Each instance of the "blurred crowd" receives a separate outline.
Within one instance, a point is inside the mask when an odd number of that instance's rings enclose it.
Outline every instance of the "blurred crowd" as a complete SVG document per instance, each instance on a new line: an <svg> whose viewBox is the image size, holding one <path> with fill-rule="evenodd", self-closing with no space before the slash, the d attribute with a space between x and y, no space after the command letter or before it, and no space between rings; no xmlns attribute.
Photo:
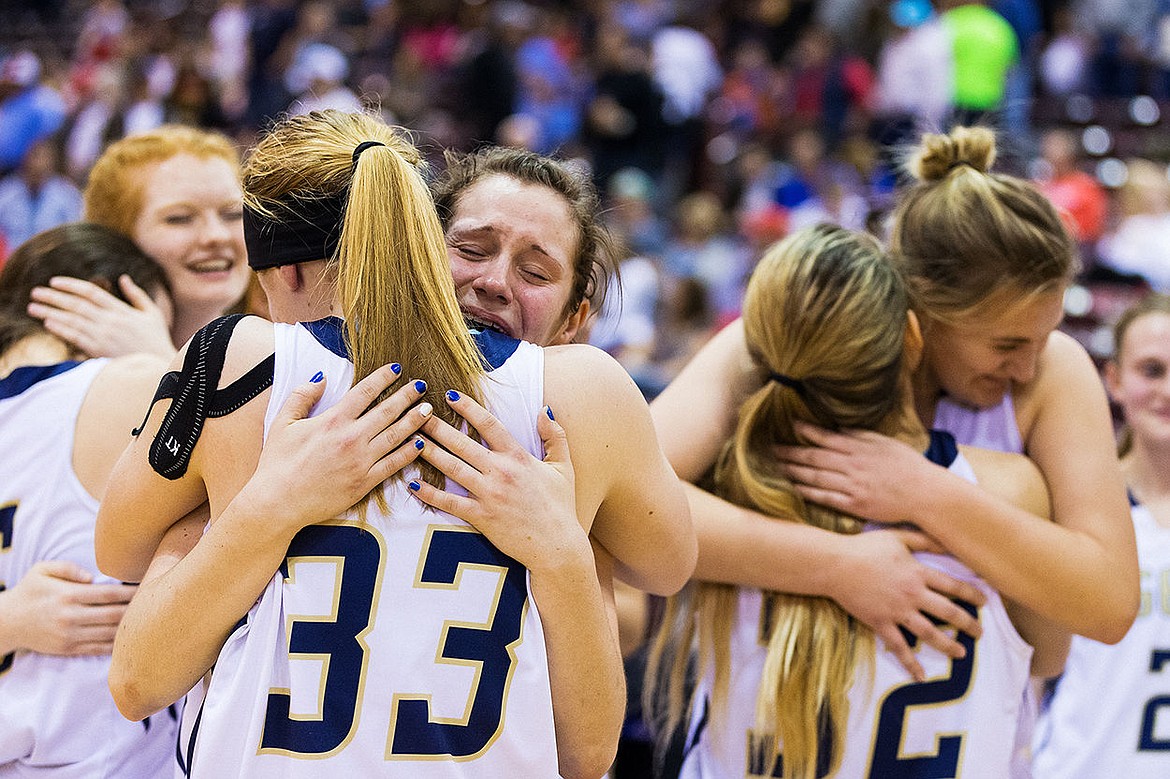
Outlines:
<svg viewBox="0 0 1170 779"><path fill-rule="evenodd" d="M466 150L491 142L572 158L591 171L605 199L605 217L627 248L621 271L622 305L604 313L591 338L620 358L651 396L714 330L737 315L747 276L761 249L793 229L825 220L880 233L900 181L900 153L922 132L975 121L1000 130L1001 168L1030 176L1061 209L1083 249L1083 283L1069 299L1067 328L1099 356L1110 352L1105 333L1115 314L1148 287L1170 292L1170 154L1159 128L1170 99L1170 3L1165 0L893 0L581 0L337 0L48 0L35 4L0 4L0 255L44 229L79 218L88 169L110 141L169 122L223 130L244 149L273 116L322 108L370 108L413 131L439 167L444 149Z"/></svg>

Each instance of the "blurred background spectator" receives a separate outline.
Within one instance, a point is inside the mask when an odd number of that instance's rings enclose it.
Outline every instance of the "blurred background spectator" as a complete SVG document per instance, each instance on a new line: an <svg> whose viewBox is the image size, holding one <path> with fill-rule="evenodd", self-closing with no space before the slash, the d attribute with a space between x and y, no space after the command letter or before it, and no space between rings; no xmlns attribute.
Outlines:
<svg viewBox="0 0 1170 779"><path fill-rule="evenodd" d="M19 169L0 180L0 230L8 247L15 248L39 232L80 219L82 211L82 199L80 190L70 179L62 175L59 169L59 152L54 137L45 137L34 143L26 152ZM0 251L0 260L5 255Z"/></svg>
<svg viewBox="0 0 1170 779"><path fill-rule="evenodd" d="M180 0L59 0L27 4L0 1L0 177L4 177L0 236L36 230L68 215L71 187L83 187L95 160L109 142L169 122L219 129L245 149L273 116L317 107L370 108L411 129L433 163L443 166L442 151L499 142L559 154L589 169L606 195L604 216L627 243L626 319L647 335L612 348L631 365L638 360L664 381L674 362L738 309L737 297L759 251L794 227L825 219L881 234L896 191L902 152L919 133L973 118L1000 130L1004 166L1035 179L1065 213L1084 253L1083 294L1069 312L1070 329L1089 346L1116 308L1102 303L1122 285L1170 284L1164 229L1170 153L1163 119L1170 104L1170 3L1159 0L720 0Z"/></svg>
<svg viewBox="0 0 1170 779"><path fill-rule="evenodd" d="M1160 292L1170 292L1170 191L1170 181L1165 167L1146 160L1130 160L1127 165L1127 178L1119 193L1119 218L1117 224L1101 241L1098 248L1098 257L1101 264L1119 273L1139 276Z"/></svg>

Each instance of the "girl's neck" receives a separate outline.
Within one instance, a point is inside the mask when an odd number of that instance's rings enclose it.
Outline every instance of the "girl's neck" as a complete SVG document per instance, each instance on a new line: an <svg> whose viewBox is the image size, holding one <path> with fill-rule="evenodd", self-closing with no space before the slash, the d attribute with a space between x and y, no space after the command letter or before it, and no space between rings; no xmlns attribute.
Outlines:
<svg viewBox="0 0 1170 779"><path fill-rule="evenodd" d="M56 364L67 360L74 356L64 342L52 335L43 332L25 337L13 345L0 356L0 377L4 377L20 367Z"/></svg>
<svg viewBox="0 0 1170 779"><path fill-rule="evenodd" d="M1135 442L1132 448L1122 461L1121 465L1128 487L1138 501L1144 503L1170 503L1170 446L1158 446Z"/></svg>
<svg viewBox="0 0 1170 779"><path fill-rule="evenodd" d="M182 347L198 330L213 320L228 313L230 309L217 306L176 306L174 313L170 332L172 341L176 348Z"/></svg>
<svg viewBox="0 0 1170 779"><path fill-rule="evenodd" d="M912 387L913 409L924 428L929 428L933 423L939 401L942 396L942 391L941 387L930 372L928 367L924 363L912 376Z"/></svg>
<svg viewBox="0 0 1170 779"><path fill-rule="evenodd" d="M912 376L909 380L903 375L900 389L902 396L902 404L887 419L880 432L893 437L913 447L917 450L925 452L929 445L928 422L924 422L917 408L917 385L916 376Z"/></svg>

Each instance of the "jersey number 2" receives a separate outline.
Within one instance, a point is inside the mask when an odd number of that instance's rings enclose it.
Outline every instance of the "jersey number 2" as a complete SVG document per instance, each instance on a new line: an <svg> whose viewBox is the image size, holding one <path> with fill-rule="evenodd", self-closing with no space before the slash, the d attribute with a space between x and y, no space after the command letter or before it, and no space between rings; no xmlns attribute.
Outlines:
<svg viewBox="0 0 1170 779"><path fill-rule="evenodd" d="M944 678L925 682L908 684L894 690L887 695L880 709L869 776L873 779L895 776L909 776L933 779L957 777L963 737L959 735L938 736L935 755L902 756L902 744L908 709L924 706L936 706L961 699L969 688L975 663L976 643L973 637L960 632L956 638L966 651L963 658L951 660L950 674ZM976 606L963 601L954 601L972 615L977 616Z"/></svg>
<svg viewBox="0 0 1170 779"><path fill-rule="evenodd" d="M420 586L456 586L460 569L465 565L498 570L503 579L494 611L483 627L449 626L438 654L442 661L479 665L481 670L464 721L443 722L432 717L426 692L395 693L386 758L431 757L459 759L473 757L494 742L502 724L505 692L515 660L510 649L520 638L527 593L525 568L493 547L481 534L464 530L435 528L424 550L418 577ZM334 620L293 619L288 636L290 656L326 657L319 717L305 718L290 713L291 694L276 689L269 694L260 750L323 758L345 746L353 735L365 676L367 648L362 638L370 631L381 565L381 539L359 525L340 524L308 526L293 539L287 558L340 559L341 572L335 598Z"/></svg>

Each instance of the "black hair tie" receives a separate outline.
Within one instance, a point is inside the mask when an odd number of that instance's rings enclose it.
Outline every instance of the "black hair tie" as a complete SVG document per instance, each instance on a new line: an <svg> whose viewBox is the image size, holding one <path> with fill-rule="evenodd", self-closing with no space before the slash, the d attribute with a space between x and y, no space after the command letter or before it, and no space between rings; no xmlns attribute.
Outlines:
<svg viewBox="0 0 1170 779"><path fill-rule="evenodd" d="M804 399L807 390L803 382L799 380L778 372L769 372L769 379L781 385L794 391Z"/></svg>
<svg viewBox="0 0 1170 779"><path fill-rule="evenodd" d="M378 141L364 141L357 145L353 152L352 157L353 164L356 166L359 156L367 149L376 146L385 146L385 143Z"/></svg>

